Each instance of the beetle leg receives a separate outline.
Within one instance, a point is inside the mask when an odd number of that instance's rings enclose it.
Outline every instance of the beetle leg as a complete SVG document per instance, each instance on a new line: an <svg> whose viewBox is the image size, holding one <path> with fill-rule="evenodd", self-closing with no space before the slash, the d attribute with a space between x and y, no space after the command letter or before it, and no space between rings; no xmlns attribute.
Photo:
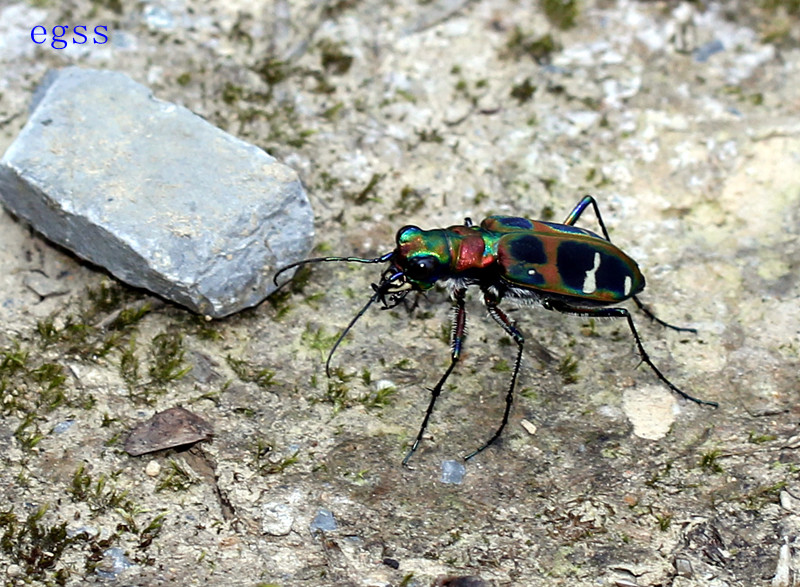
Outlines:
<svg viewBox="0 0 800 587"><path fill-rule="evenodd" d="M680 332L688 332L697 334L697 330L689 327L680 327L666 322L660 319L635 296L631 296L636 305L648 318L664 327Z"/></svg>
<svg viewBox="0 0 800 587"><path fill-rule="evenodd" d="M437 400L447 379L454 369L461 356L465 334L466 321L465 298L466 288L457 288L453 293L455 313L451 336L451 362L446 371L431 391L431 398L417 436L411 448L401 463L406 467L410 459L417 449L422 439Z"/></svg>
<svg viewBox="0 0 800 587"><path fill-rule="evenodd" d="M487 292L484 292L484 298L488 313L518 345L518 351L515 362L511 380L506 396L506 405L502 421L499 427L489 441L482 446L465 457L465 460L469 460L484 450L499 438L508 421L513 400L513 395L518 374L520 369L524 343L524 338L514 324L498 306L499 301L494 296Z"/></svg>
<svg viewBox="0 0 800 587"><path fill-rule="evenodd" d="M549 299L542 302L542 306L546 309L568 314L593 317L625 318L633 336L640 356L643 362L647 364L658 378L674 392L686 399L701 405L706 405L718 407L718 403L699 399L692 396L683 391L669 381L654 364L651 360L643 345L630 313L627 309L615 307L597 308L585 308L572 306L560 300Z"/></svg>
<svg viewBox="0 0 800 587"><path fill-rule="evenodd" d="M585 195L570 213L565 220L563 224L568 225L574 225L587 207L591 204L598 220L599 225L606 240L611 241L610 237L604 223L596 200L590 195ZM660 319L639 300L636 296L632 296L633 301L637 306L648 318L664 327L681 332L686 332L697 333L696 329L692 328L676 326Z"/></svg>
<svg viewBox="0 0 800 587"><path fill-rule="evenodd" d="M575 224L587 207L591 204L593 208L604 237L607 241L612 242L601 216L598 204L592 195L586 195L581 200L568 215L563 223L563 224L571 226Z"/></svg>

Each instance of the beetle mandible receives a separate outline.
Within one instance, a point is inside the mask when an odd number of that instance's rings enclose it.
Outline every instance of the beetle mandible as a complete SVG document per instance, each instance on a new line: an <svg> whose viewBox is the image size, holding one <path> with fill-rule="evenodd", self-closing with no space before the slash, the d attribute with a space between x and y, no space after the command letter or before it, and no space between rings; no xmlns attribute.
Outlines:
<svg viewBox="0 0 800 587"><path fill-rule="evenodd" d="M645 288L645 280L635 261L612 243L595 199L587 194L570 212L562 224L507 216L489 216L476 227L468 217L464 224L441 229L423 230L415 226L403 226L396 235L396 248L391 252L375 258L341 257L312 258L283 267L274 275L275 284L281 273L301 265L322 262L389 263L377 284L372 284L373 294L338 337L326 360L326 373L330 376L330 362L336 349L348 332L373 303L380 302L384 309L396 306L411 292L424 292L440 282L448 282L455 315L451 335L451 362L431 392L431 397L417 436L403 461L405 466L419 446L438 398L448 378L461 358L465 337L466 317L465 300L467 288L475 285L480 289L489 315L518 345L501 425L486 443L466 456L467 461L482 452L499 438L508 421L524 346L524 337L499 305L504 299L520 302L535 302L548 310L581 316L625 319L632 334L641 359L667 387L682 397L698 404L718 407L717 403L696 398L679 389L654 365L645 349L629 311L615 305L630 299L649 318L670 329L696 333L694 329L674 326L658 318L636 297ZM590 204L596 216L603 236L574 225Z"/></svg>

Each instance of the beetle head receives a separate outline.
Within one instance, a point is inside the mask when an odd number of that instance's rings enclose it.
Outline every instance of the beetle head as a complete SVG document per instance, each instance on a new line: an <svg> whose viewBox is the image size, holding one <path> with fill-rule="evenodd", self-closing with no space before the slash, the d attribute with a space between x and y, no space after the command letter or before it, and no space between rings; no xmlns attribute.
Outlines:
<svg viewBox="0 0 800 587"><path fill-rule="evenodd" d="M393 253L392 260L393 267L403 274L405 281L410 284L412 289L419 291L429 290L438 281L446 277L448 268L450 264L450 253L449 244L444 230L433 230L425 231L415 226L405 226L399 230L396 237L397 247Z"/></svg>

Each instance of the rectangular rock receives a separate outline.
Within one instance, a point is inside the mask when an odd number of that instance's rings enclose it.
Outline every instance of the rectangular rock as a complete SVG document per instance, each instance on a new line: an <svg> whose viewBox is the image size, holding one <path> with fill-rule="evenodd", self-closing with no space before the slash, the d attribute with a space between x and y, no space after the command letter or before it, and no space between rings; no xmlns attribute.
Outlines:
<svg viewBox="0 0 800 587"><path fill-rule="evenodd" d="M131 285L144 288L201 314L218 318L259 303L275 289L270 278L275 268L306 257L313 240L313 216L308 199L296 173L263 151L224 132L183 107L155 99L148 89L120 73L70 67L49 73L36 94L30 119L0 161L0 199L10 212L31 224L38 232Z"/></svg>

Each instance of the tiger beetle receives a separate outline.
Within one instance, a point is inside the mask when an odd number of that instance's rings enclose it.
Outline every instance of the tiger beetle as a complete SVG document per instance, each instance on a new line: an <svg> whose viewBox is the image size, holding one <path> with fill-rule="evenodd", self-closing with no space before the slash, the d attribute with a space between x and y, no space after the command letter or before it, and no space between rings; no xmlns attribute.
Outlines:
<svg viewBox="0 0 800 587"><path fill-rule="evenodd" d="M279 274L301 265L320 262L389 263L377 284L372 284L373 294L338 337L326 359L326 373L330 376L331 358L344 337L373 303L378 302L386 309L396 306L411 292L426 292L438 282L448 282L454 309L454 318L451 335L451 358L449 366L431 391L431 397L417 436L403 461L406 466L419 446L440 393L462 355L466 322L465 297L468 286L478 285L489 315L517 343L518 349L505 401L505 409L500 426L485 444L465 457L471 460L499 438L508 421L524 346L524 337L498 304L506 298L521 303L538 303L547 310L595 318L623 318L630 329L641 359L666 386L681 397L701 405L717 407L718 403L694 398L670 382L651 360L643 345L628 309L612 306L630 298L648 318L671 330L696 333L695 329L674 326L656 317L636 296L645 288L645 280L635 261L612 243L594 197L586 195L570 212L562 224L507 216L489 216L476 227L468 217L463 224L442 229L423 230L415 226L405 226L397 232L395 250L375 258L343 257L312 258L283 267L275 275L276 286ZM574 225L589 205L593 208L603 236Z"/></svg>

